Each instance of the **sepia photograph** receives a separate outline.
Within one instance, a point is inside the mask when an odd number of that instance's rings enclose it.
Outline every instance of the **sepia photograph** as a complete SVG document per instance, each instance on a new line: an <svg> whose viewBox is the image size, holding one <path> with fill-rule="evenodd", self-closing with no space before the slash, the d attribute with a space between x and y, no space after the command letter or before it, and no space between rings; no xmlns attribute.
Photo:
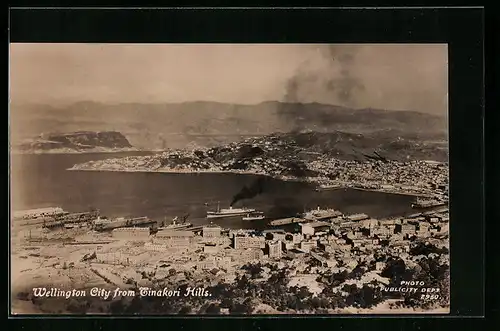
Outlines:
<svg viewBox="0 0 500 331"><path fill-rule="evenodd" d="M448 101L448 44L131 44L109 43L10 43L9 48L10 302L12 315L330 315L357 314L449 314L450 308Z"/></svg>

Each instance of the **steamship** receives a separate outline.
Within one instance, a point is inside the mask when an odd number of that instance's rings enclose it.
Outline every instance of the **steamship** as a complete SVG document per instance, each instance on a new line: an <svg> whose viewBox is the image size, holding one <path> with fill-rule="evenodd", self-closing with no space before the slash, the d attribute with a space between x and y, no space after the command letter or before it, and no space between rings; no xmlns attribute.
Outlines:
<svg viewBox="0 0 500 331"><path fill-rule="evenodd" d="M187 216L184 216L179 222L179 218L176 216L171 223L158 228L158 230L182 230L188 228L192 226L192 224L188 222L186 222Z"/></svg>
<svg viewBox="0 0 500 331"><path fill-rule="evenodd" d="M265 215L264 217L263 212L255 211L256 212L248 213L247 212L246 216L243 216L242 220L245 221L252 221L261 220L265 219Z"/></svg>
<svg viewBox="0 0 500 331"><path fill-rule="evenodd" d="M423 209L431 207L439 207L447 204L446 203L446 202L438 200L431 199L427 199L417 198L411 205L412 208L417 209Z"/></svg>
<svg viewBox="0 0 500 331"><path fill-rule="evenodd" d="M157 222L152 220L147 217L142 217L128 218L120 217L112 220L105 218L99 217L93 221L93 229L96 231L107 231L119 228L151 225Z"/></svg>
<svg viewBox="0 0 500 331"><path fill-rule="evenodd" d="M234 208L231 206L228 208L220 208L220 204L218 203L216 211L208 211L207 214L207 218L223 218L228 217L241 216L249 214L255 212L256 210L254 209L242 207L243 208Z"/></svg>

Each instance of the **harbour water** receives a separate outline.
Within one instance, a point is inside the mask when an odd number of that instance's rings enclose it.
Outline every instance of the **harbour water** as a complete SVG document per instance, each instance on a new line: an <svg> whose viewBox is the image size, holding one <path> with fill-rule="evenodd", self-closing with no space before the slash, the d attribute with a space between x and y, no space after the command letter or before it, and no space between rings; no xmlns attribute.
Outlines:
<svg viewBox="0 0 500 331"><path fill-rule="evenodd" d="M216 210L218 200L221 207L228 207L234 196L246 186L251 186L259 176L232 174L209 174L136 173L69 171L65 170L75 164L93 160L131 155L151 154L147 152L126 152L128 153L15 155L11 155L11 204L13 210L58 206L70 212L78 212L98 207L102 215L110 217L134 217L147 216L153 219L161 220L189 214L189 222L196 226L210 222L205 218L207 210ZM252 198L238 201L234 207L246 206L262 211L270 218L276 218L292 216L299 212L317 207L337 209L347 214L365 213L372 217L389 217L415 213L411 208L413 197L401 195L346 189L316 192L313 187L305 183L268 180L263 187L262 193ZM211 220L215 223L228 228L262 228L268 221L243 221L240 216L235 218Z"/></svg>

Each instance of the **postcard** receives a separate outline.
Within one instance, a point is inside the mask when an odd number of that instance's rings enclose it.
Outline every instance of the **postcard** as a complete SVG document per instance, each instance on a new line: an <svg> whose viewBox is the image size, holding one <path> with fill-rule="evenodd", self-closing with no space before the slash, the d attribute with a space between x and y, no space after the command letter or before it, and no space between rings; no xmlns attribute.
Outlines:
<svg viewBox="0 0 500 331"><path fill-rule="evenodd" d="M450 313L448 181L448 50L446 44L175 44L11 43L10 48L10 69L11 313L54 315L165 315L416 314Z"/></svg>

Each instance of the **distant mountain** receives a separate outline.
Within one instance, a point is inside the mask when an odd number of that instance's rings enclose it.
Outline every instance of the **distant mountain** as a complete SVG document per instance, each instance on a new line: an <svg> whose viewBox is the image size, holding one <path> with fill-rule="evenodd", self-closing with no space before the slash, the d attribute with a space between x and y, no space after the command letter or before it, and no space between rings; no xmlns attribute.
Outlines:
<svg viewBox="0 0 500 331"><path fill-rule="evenodd" d="M276 139L284 146L290 146L294 147L293 154L298 154L304 152L314 155L326 155L334 158L352 160L377 160L384 161L393 160L397 161L420 160L433 160L445 163L448 159L448 150L445 143L436 141L424 141L394 136L392 131L378 131L373 133L357 134L341 132L336 131L334 132L312 132L288 133L275 135Z"/></svg>
<svg viewBox="0 0 500 331"><path fill-rule="evenodd" d="M192 102L169 104L148 104L132 103L112 105L85 101L66 106L32 105L11 105L11 136L13 140L35 136L45 132L103 131L112 130L121 132L129 139L132 145L143 148L180 148L190 145L207 147L242 139L249 136L262 136L277 132L301 132L307 130L322 132L340 131L358 133L371 133L381 131L385 134L391 133L394 137L412 135L424 139L446 140L447 118L410 111L391 111L376 109L351 109L337 106L314 103L303 104L297 103L286 103L271 101L253 105L243 105L212 102Z"/></svg>
<svg viewBox="0 0 500 331"><path fill-rule="evenodd" d="M131 150L133 147L124 135L119 132L108 131L102 132L96 132L82 131L84 132L58 133L43 134L33 139L27 140L13 146L14 151L25 153L53 153L58 152L62 153L95 152L106 152L122 150Z"/></svg>

